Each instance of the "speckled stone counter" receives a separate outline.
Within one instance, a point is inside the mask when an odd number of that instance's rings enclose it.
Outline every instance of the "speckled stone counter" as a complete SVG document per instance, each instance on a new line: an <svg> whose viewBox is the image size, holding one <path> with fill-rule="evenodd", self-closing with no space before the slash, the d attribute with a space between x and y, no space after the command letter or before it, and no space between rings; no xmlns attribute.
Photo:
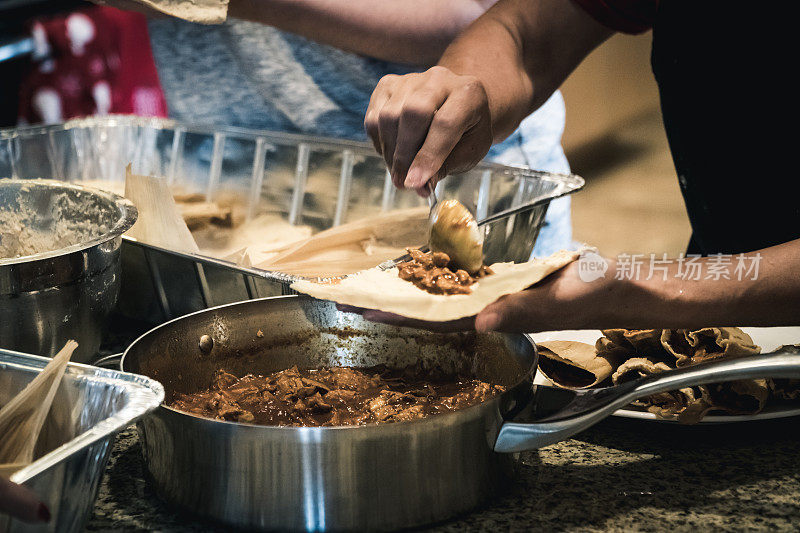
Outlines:
<svg viewBox="0 0 800 533"><path fill-rule="evenodd" d="M519 457L517 476L506 492L481 508L431 529L437 531L462 531L469 530L614 531L765 530L800 531L800 418L722 425L688 427L644 421L611 418L572 439ZM155 530L181 532L222 530L210 524L178 512L157 498L144 479L140 446L132 427L118 436L88 530Z"/></svg>

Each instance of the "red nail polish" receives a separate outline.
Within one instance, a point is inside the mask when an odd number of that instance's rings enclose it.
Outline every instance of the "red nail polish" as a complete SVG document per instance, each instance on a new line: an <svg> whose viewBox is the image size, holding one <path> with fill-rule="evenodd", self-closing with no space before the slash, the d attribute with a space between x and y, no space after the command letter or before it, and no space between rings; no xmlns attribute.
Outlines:
<svg viewBox="0 0 800 533"><path fill-rule="evenodd" d="M38 510L38 518L43 522L50 522L51 518L50 511L44 503L40 503Z"/></svg>

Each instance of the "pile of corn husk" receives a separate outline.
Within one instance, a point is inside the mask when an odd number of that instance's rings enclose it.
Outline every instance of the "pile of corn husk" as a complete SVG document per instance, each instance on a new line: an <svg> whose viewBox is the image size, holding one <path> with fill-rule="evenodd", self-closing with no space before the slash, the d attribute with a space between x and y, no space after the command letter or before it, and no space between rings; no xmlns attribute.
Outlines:
<svg viewBox="0 0 800 533"><path fill-rule="evenodd" d="M611 329L602 331L603 335L594 345L572 341L553 341L540 343L540 371L557 386L573 389L581 389L614 385L658 373L711 360L757 354L761 351L753 342L751 337L738 328L728 327L709 327L695 330L677 329L657 329L637 330ZM754 414L761 412L769 400L800 399L800 380L787 380L755 379L697 386L655 395L636 401L633 406L654 413L657 417L689 424L696 423L709 413Z"/></svg>

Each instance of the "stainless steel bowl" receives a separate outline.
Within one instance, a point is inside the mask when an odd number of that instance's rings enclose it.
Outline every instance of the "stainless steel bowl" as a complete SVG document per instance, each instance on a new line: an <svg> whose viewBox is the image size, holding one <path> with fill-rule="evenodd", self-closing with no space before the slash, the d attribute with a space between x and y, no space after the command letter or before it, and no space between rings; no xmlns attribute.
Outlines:
<svg viewBox="0 0 800 533"><path fill-rule="evenodd" d="M108 315L116 303L120 284L120 254L121 236L136 221L137 211L131 202L114 194L56 181L0 179L0 213L20 210L20 201L38 208L38 215L24 222L38 225L43 232L57 223L66 224L90 222L103 227L103 231L87 232L81 242L54 250L15 258L0 258L0 347L52 357L70 337L80 343L72 359L77 362L89 362L96 354Z"/></svg>
<svg viewBox="0 0 800 533"><path fill-rule="evenodd" d="M404 366L418 362L469 371L478 377L509 387L503 395L469 408L416 421L377 425L320 428L268 427L209 420L162 406L138 423L145 461L158 493L167 500L192 512L243 528L273 530L369 530L408 527L442 520L472 508L498 491L511 465L510 456L493 452L498 432L506 416L531 395L530 379L536 368L536 349L525 335L438 334L365 322L359 316L338 312L333 304L295 295L232 304L198 312L169 322L138 338L124 354L121 368L159 380L165 387L167 403L178 392L188 392L209 386L214 371L220 368L236 373L276 371L295 364L307 368L323 364ZM201 351L199 340L205 334L213 339L212 349Z"/></svg>

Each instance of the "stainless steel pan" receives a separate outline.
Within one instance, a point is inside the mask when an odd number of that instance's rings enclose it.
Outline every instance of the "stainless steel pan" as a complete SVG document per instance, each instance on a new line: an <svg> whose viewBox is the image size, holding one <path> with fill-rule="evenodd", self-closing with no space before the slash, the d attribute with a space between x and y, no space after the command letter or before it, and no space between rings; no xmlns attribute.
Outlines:
<svg viewBox="0 0 800 533"><path fill-rule="evenodd" d="M235 374L280 370L295 364L305 368L321 365L408 365L421 359L428 364L471 371L476 377L507 386L505 394L467 409L416 421L357 427L296 428L256 426L204 419L162 406L138 424L146 465L158 492L170 502L212 519L250 529L311 530L392 529L439 521L474 507L497 491L511 467L509 452L530 449L564 439L611 413L620 404L667 387L754 376L757 365L714 366L690 372L606 390L605 394L577 394L530 386L538 357L533 343L525 335L438 334L365 322L358 316L338 312L333 304L292 295L244 302L201 311L167 323L138 338L123 355L122 369L155 378L164 384L167 402L177 393L208 387L213 372L221 367ZM800 355L787 355L763 375L800 375ZM557 404L548 410L543 393L556 391Z"/></svg>

